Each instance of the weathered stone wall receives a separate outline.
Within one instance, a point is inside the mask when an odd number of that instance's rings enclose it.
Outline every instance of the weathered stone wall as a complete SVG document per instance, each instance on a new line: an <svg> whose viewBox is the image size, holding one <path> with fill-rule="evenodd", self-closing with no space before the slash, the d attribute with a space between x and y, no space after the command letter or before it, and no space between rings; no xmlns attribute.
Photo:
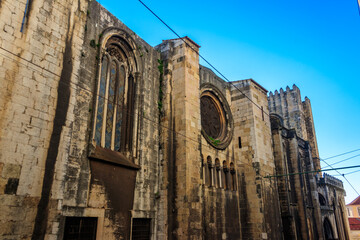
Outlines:
<svg viewBox="0 0 360 240"><path fill-rule="evenodd" d="M315 177L313 173L307 174L296 174L314 170L309 144L297 136L295 129L289 130L283 126L283 122L282 118L275 114L271 114L271 120L273 141L273 145L276 168L277 175L285 175L277 177L277 184L278 184L282 218L284 227L284 238L314 239L323 239L322 230L320 226L320 211L317 191ZM285 176L288 174L295 174L295 175Z"/></svg>
<svg viewBox="0 0 360 240"><path fill-rule="evenodd" d="M315 161L315 168L320 167L310 103L307 98L302 103L299 89L295 86L290 90L276 92L267 99L267 91L251 79L234 82L238 89L216 76L211 70L199 65L199 46L188 38L167 40L154 49L95 1L81 0L77 1L29 0L27 11L25 0L12 1L4 0L0 2L0 151L0 225L0 238L13 239L63 239L66 217L97 217L97 239L130 239L132 218L151 219L151 239L282 239L282 229L289 227L292 236L303 238L316 238L318 230L315 181L313 177L295 177L277 181L264 176L282 172L313 170L311 162ZM115 34L126 46L136 67L134 74L136 89L133 100L134 108L132 119L131 147L118 154L102 151L118 158L111 160L99 157L93 138L94 119L101 62L107 40ZM224 110L228 138L222 142L202 134L200 99L205 89L214 89ZM268 105L271 112L279 114L285 119L284 127L296 129L286 136L280 129L271 132ZM297 224L282 225L281 214L294 218ZM332 222L341 216L343 203L339 199ZM310 141L311 148L301 139L297 135Z"/></svg>
<svg viewBox="0 0 360 240"><path fill-rule="evenodd" d="M199 47L188 38L165 41L157 47L161 53L164 69L163 90L164 96L161 104L163 113L161 117L161 123L163 127L161 132L164 158L164 178L162 188L160 194L168 197L167 201L162 203L166 206L168 216L167 223L168 239L181 239L185 238L194 239L202 239L200 186L201 182L200 174L201 170L201 161L199 149L200 125L199 70L198 54L191 49L194 48L197 52Z"/></svg>
<svg viewBox="0 0 360 240"><path fill-rule="evenodd" d="M85 39L81 54L82 58L81 67L81 81L82 87L95 92L97 82L99 58L103 39L109 32L122 35L134 44L139 68L139 75L136 85L135 109L133 118L134 124L133 139L133 150L128 157L141 167L137 170L135 188L132 192L135 196L126 196L126 200L134 198L131 214L132 218L150 218L152 222L152 232L155 237L156 232L154 227L157 220L155 213L158 188L159 163L158 158L158 110L159 76L158 63L159 55L156 51L105 9L94 1L89 3L88 16L85 28ZM97 216L103 228L98 227L100 239L130 239L130 219L117 215L119 211L129 211L116 208L116 202L120 199L106 188L112 188L111 183L106 184L103 179L89 179L90 170L88 160L88 147L92 125L95 96L79 89L78 96L84 96L78 99L76 120L73 125L74 131L71 141L70 148L71 158L66 171L64 205L64 215L73 216ZM125 181L118 181L113 183L121 191L132 187L127 185Z"/></svg>
<svg viewBox="0 0 360 240"><path fill-rule="evenodd" d="M318 193L324 197L326 201L324 205L320 206L321 212L321 224L323 227L325 219L329 220L335 238L340 239L351 239L350 234L349 222L348 222L345 204L344 200L345 194L342 181L325 173L323 176L317 175L317 189Z"/></svg>
<svg viewBox="0 0 360 240"><path fill-rule="evenodd" d="M238 176L237 162L234 156L234 143L233 139L225 149L219 149L211 145L202 134L201 139L201 153L203 165L202 183L201 187L202 191L203 203L202 209L203 213L203 229L204 239L240 239L240 211L239 207ZM200 66L200 93L205 89L212 88L220 93L230 108L226 110L231 111L231 94L229 84L217 76L208 68ZM229 127L233 128L233 120L232 112L228 112ZM232 137L233 135L233 129L227 133ZM230 169L230 164L234 164L234 170Z"/></svg>
<svg viewBox="0 0 360 240"><path fill-rule="evenodd" d="M306 128L305 119L300 92L296 85L293 85L293 90L287 87L285 92L281 87L279 92L276 90L274 93L270 92L269 97L269 107L270 113L275 113L279 115L283 118L284 122L284 127L291 129L296 129L297 134L299 137L307 140L307 135Z"/></svg>
<svg viewBox="0 0 360 240"><path fill-rule="evenodd" d="M74 107L76 100L74 86L78 81L81 47L83 43L84 28L86 17L87 1L81 0L74 3L70 1L29 1L28 8L25 14L26 1L9 1L3 0L0 5L0 24L1 28L0 41L0 137L0 151L1 179L0 184L1 210L1 226L0 235L10 239L31 238L33 232L42 235L46 229L47 219L49 224L48 234L50 238L52 233L57 234L58 230L57 223L52 224L52 215L43 214L43 210L57 205L55 200L62 191L58 188L51 190L52 185L58 186L62 180L61 174L55 174L55 164L58 168L63 164L56 164L56 158L61 159L67 158L67 150L69 146L71 124L74 119ZM34 231L34 222L36 226Z"/></svg>
<svg viewBox="0 0 360 240"><path fill-rule="evenodd" d="M234 118L234 143L241 141L241 147L234 145L234 154L239 172L239 189L240 203L241 225L241 233L243 239L262 239L266 238L273 239L281 239L281 222L276 183L263 177L275 174L275 168L272 150L271 139L270 121L267 109L267 102L266 91L252 79L240 81L234 83L237 88L231 87L232 110ZM244 95L245 93L254 103L250 102Z"/></svg>
<svg viewBox="0 0 360 240"><path fill-rule="evenodd" d="M305 97L305 99L302 103L303 108L304 112L305 120L307 135L307 141L309 142L311 149L311 154L313 161L315 170L317 170L321 169L319 152L318 151L317 141L316 136L312 111L311 104L309 98Z"/></svg>
<svg viewBox="0 0 360 240"><path fill-rule="evenodd" d="M283 125L288 129L295 129L298 137L308 141L311 147L311 151L315 169L317 170L321 169L315 130L310 100L306 96L304 101L301 100L301 94L299 88L294 84L291 90L288 86L285 92L281 87L279 93L277 90L273 93L271 91L268 98L269 104L269 109L270 113L277 114L283 118Z"/></svg>
<svg viewBox="0 0 360 240"><path fill-rule="evenodd" d="M125 32L136 44L135 54L141 59L138 63L141 69L136 96L134 151L131 159L142 168L137 172L134 202L132 208L132 217L155 219L159 168L158 157L158 113L159 75L158 66L159 53L141 39L96 2L81 0L75 2L61 1L63 2L30 0L25 18L24 31L20 32L26 1L2 1L0 7L0 24L2 31L0 39L0 79L1 83L0 132L1 139L0 144L0 197L3 203L1 207L1 227L0 235L12 239L28 238L39 239L46 233L46 239L61 239L64 229L65 216L85 216L98 217L98 231L97 235L99 239L117 239L122 236L129 236L131 230L125 229L126 233L118 233L119 223L114 220L111 201L106 187L93 180L88 157L88 151L92 126L93 110L100 52L101 37L105 30L112 27L114 31ZM121 189L123 183L115 183Z"/></svg>

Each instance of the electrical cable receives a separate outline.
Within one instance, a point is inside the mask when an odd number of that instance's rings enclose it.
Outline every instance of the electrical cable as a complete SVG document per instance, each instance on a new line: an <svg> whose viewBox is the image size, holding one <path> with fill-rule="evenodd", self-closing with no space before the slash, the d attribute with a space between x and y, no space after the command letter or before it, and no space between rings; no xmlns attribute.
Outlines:
<svg viewBox="0 0 360 240"><path fill-rule="evenodd" d="M343 174L344 175L348 175L358 172L360 172L360 170L357 170L355 171ZM336 176L343 176L341 175L333 175Z"/></svg>
<svg viewBox="0 0 360 240"><path fill-rule="evenodd" d="M174 133L187 139L193 141L198 144L199 144L198 140L194 139L191 138L183 134L161 124L145 116L142 116L142 118L162 128L164 128L173 132ZM16 57L21 59L47 72L52 75L59 77L61 76L47 69L40 66L40 65L36 64L31 61L21 57L7 50L0 46L0 50L1 49ZM94 92L81 86L78 84L71 82L69 84L61 82L57 82L60 84L63 84L73 89L74 90L78 90L78 89L71 86L71 84L72 84L85 91L91 94L95 97L100 97L104 99L105 100L109 100L103 96L101 96ZM265 176L273 173L268 172L262 169L258 169L261 171L266 174L264 175L259 175L263 178ZM42 73L37 70L28 66L28 65L22 63L18 61L16 62L32 69L37 72ZM0 54L1 55L13 61L15 61L15 60L1 53ZM250 163L241 162L241 164L245 164L251 167L253 167ZM202 146L207 148L210 146L203 144L205 143L200 143ZM226 158L227 154L226 153L218 152L218 153L224 155ZM139 116L139 113L135 113L131 116L135 117L135 114ZM79 77L76 73L72 73L74 76ZM116 103L115 105L123 107Z"/></svg>
<svg viewBox="0 0 360 240"><path fill-rule="evenodd" d="M357 194L360 195L350 182L345 176L345 175L341 173L337 170L334 170L339 173L337 174L340 174L348 183ZM330 165L325 161L326 160L320 159L320 160L322 161L327 164L327 165L333 169L335 169Z"/></svg>
<svg viewBox="0 0 360 240"><path fill-rule="evenodd" d="M252 103L264 113L268 116L270 115L262 109L260 106L253 101L227 78L215 67L207 60L197 51L190 45L175 31L167 24L144 3L140 0L138 1L146 8L171 31L189 47L202 59L210 66L228 82L242 94ZM38 67L59 77L60 76L48 70L37 65L37 67ZM161 127L168 128L164 126L160 126L162 124L156 123ZM3 48L2 49L12 54L11 52ZM75 85L81 88L80 86L74 83L70 83ZM94 96L99 96L97 95L90 91ZM90 90L88 90L84 88L84 90L88 91ZM190 137L188 137L184 135L184 137L188 138ZM178 133L176 134L183 135L179 133ZM22 59L26 61L28 60L24 59ZM146 118L144 115L143 117L146 119ZM338 156L342 155L341 153L340 155L336 155ZM332 158L331 156L330 158L326 158L328 159ZM194 141L196 140L190 139ZM73 75L77 76L76 74ZM175 130L171 130L174 131L175 133ZM340 172L337 173L341 174ZM147 120L151 120L149 119L147 119ZM326 170L328 169L323 169Z"/></svg>
<svg viewBox="0 0 360 240"><path fill-rule="evenodd" d="M141 0L137 0L146 8L159 20L172 32L189 47L202 59L212 68L220 75L229 83L242 94L252 103L258 108L265 114L268 116L270 115L266 112L265 112L263 108L257 104L243 92L234 84L225 76L215 67L207 60L197 51L188 43L174 30L167 24L154 12L143 2ZM215 78L217 81L221 81L219 79Z"/></svg>
<svg viewBox="0 0 360 240"><path fill-rule="evenodd" d="M323 160L327 160L338 157L339 156L345 155L353 152L360 151L360 147L359 149L357 149L343 153L333 156L322 159Z"/></svg>
<svg viewBox="0 0 360 240"><path fill-rule="evenodd" d="M360 156L360 154L356 155L345 159L343 160L341 160L337 162L330 164L332 166L336 165L343 162L347 161L356 157ZM322 170L327 170L325 169L324 169Z"/></svg>
<svg viewBox="0 0 360 240"><path fill-rule="evenodd" d="M157 122L144 116L142 116L143 118L152 123L160 127L170 130L175 133L185 138L195 142L199 144L198 140L195 140L165 126L164 126ZM0 48L9 53L45 71L49 73L58 77L60 77L61 76L57 74L32 62L17 55L1 47ZM99 97L101 97L106 100L108 99L95 93L88 89L84 88L78 84L71 82L70 84L65 84L68 86L75 90L79 90L69 85L72 84L85 91L86 91L94 96ZM351 167L340 168L334 169L323 169L326 171L335 170L341 175L339 176L343 176L353 189L357 192L351 183L345 178L344 174L342 174L337 170L340 169L353 168L358 166L353 166ZM262 178L269 178L274 177L279 175L268 175L270 174L270 173L260 169L262 172L267 174L269 174L264 176L260 175ZM317 172L321 172L321 170L314 170L316 171L312 171L300 173L292 173L283 175L283 176L300 174ZM0 54L9 59L14 61L15 60L1 53ZM16 62L23 65L26 67L30 67L29 66L21 63L22 62ZM199 143L205 147L209 147L203 143ZM251 167L253 167L252 165L245 163L247 165ZM35 71L39 72L39 71L33 68L31 68ZM73 73L71 73L75 75L73 76L79 77L79 76ZM338 154L340 155L335 155L337 156L342 155L344 154ZM116 105L121 107L118 103ZM223 153L222 154L226 156L226 155L227 154ZM59 83L64 84L63 82L59 82ZM323 159L320 160L324 161L326 163ZM328 165L331 167L329 164Z"/></svg>
<svg viewBox="0 0 360 240"><path fill-rule="evenodd" d="M265 176L265 178L279 177L295 175L301 175L311 173L316 173L328 171L335 171L343 169L360 168L360 165L357 165L353 166L343 167L330 169L320 170L315 170L311 171L299 172L284 174L275 175L269 176Z"/></svg>
<svg viewBox="0 0 360 240"><path fill-rule="evenodd" d="M251 102L258 108L268 116L269 116L269 114L263 111L263 109L258 105L254 102L245 94L230 81L216 68L208 61L197 51L191 46L182 38L181 38L179 34L175 31L167 24L153 11L142 1L141 0L137 0L147 9L159 20L171 31L180 39L197 54L202 59L208 64L229 83L234 87L241 93ZM355 189L345 177L346 176L343 176L353 188L357 193L357 191ZM336 170L340 175L341 173Z"/></svg>

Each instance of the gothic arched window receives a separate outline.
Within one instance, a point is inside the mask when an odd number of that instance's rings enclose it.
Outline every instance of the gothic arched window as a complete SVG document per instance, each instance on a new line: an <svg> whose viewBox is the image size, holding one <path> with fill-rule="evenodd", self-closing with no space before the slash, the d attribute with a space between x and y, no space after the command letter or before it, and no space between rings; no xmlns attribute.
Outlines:
<svg viewBox="0 0 360 240"><path fill-rule="evenodd" d="M136 68L132 49L128 43L120 37L116 36L111 36L104 44L101 54L99 74L97 89L95 112L94 120L93 143L98 147L122 152L127 151L131 151L132 145L132 138L134 113L135 91L135 72Z"/></svg>
<svg viewBox="0 0 360 240"><path fill-rule="evenodd" d="M319 199L319 202L321 206L326 206L327 204L326 205L326 200L324 196L323 195L319 193L318 195Z"/></svg>

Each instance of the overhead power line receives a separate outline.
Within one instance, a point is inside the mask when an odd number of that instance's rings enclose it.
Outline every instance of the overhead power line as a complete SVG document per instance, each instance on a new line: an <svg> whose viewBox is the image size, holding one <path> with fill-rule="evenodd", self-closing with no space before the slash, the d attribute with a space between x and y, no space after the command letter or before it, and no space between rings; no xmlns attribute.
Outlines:
<svg viewBox="0 0 360 240"><path fill-rule="evenodd" d="M325 163L339 174L345 179L352 188L357 194L358 195L360 195L354 187L350 182L345 176L345 175L341 173L326 162L325 160L321 159L319 159ZM332 169L327 169L330 170Z"/></svg>
<svg viewBox="0 0 360 240"><path fill-rule="evenodd" d="M261 110L267 115L269 116L268 112L264 112L262 108L253 101L243 92L227 78L216 68L197 51L182 38L168 25L159 17L148 7L140 0L138 1L141 3L156 17L168 28L181 40L189 47L202 59L218 73L229 83L248 99L248 100ZM60 77L59 75L45 68L40 66L13 53L4 48L0 47L2 49L10 54L34 65L42 70L58 77ZM94 96L98 96L98 95L90 90L83 87L75 83L71 82L71 83L66 85L71 87L70 84L74 85L85 91L86 91L94 95ZM198 143L198 140L195 140L175 131L176 130L172 130L173 132L190 140L195 141ZM147 118L144 116L143 118L164 128L167 129L167 127L160 124L152 120ZM335 169L328 169L325 171L335 170L348 181L348 182L356 192L357 192L350 182L345 178L344 174L342 174ZM335 157L360 150L360 148L356 150L352 151L334 156L326 159L334 158ZM0 54L12 60L14 60L3 54ZM79 77L76 73L72 73L74 76ZM270 173L263 170L260 171L266 172L268 174L269 174ZM348 174L354 173L359 171L355 171ZM30 67L25 64L23 64L27 67ZM65 83L59 82L63 85ZM74 88L72 89L76 90L78 89ZM266 177L268 178L270 176L269 175ZM34 69L33 69L35 71L39 71ZM105 98L106 97L100 96L101 97ZM246 164L250 166L252 165L248 164ZM348 167L346 168L350 168L352 167ZM219 81L221 80L216 79Z"/></svg>
<svg viewBox="0 0 360 240"><path fill-rule="evenodd" d="M268 116L270 115L266 112L265 112L263 108L256 103L242 91L234 84L223 74L212 64L206 59L187 42L172 28L163 20L153 11L142 1L141 0L137 0L147 9L160 21L172 32L180 39L190 48L202 59L213 69L220 75L229 83L242 94L252 103L264 113ZM215 78L217 81L221 81L219 79Z"/></svg>
<svg viewBox="0 0 360 240"><path fill-rule="evenodd" d="M328 164L325 160L331 159L334 158L341 156L358 151L360 150L360 149L356 149L354 150L339 154L323 159L320 158L321 162L322 161L330 167L329 169L323 169L323 171L325 171L329 170L334 169L332 165L348 160L352 158L354 158L353 157L343 160L340 161L333 164ZM345 176L346 174L342 174L337 170L335 171L339 174L335 176L342 176L348 183L355 192L359 195L360 195L355 188ZM357 170L347 174L353 174L351 173L359 172L360 170Z"/></svg>
<svg viewBox="0 0 360 240"><path fill-rule="evenodd" d="M353 171L348 173L342 174L344 175L348 175L358 172L360 172L360 170L355 170L357 171ZM343 176L341 175L333 175L336 176Z"/></svg>
<svg viewBox="0 0 360 240"><path fill-rule="evenodd" d="M360 147L359 149L357 149L343 153L333 156L322 159L323 161L326 160L327 160L338 157L339 156L345 155L351 153L358 151L360 151Z"/></svg>
<svg viewBox="0 0 360 240"><path fill-rule="evenodd" d="M328 171L337 171L341 169L345 169L358 168L360 167L360 165L354 165L356 166L352 166L337 168L321 170L315 170L311 171L299 172L284 174L268 176L263 177L265 178L280 177L295 175L300 175L312 173L316 173Z"/></svg>
<svg viewBox="0 0 360 240"><path fill-rule="evenodd" d="M189 44L174 30L163 20L153 11L142 1L141 0L137 0L147 9L160 21L172 32L180 39L189 47L202 59L210 66L220 75L229 83L235 88L242 94L252 103L263 112L268 116L269 116L269 114L263 111L263 109L251 99L243 92L237 87L216 68L207 60L197 51ZM359 195L357 191L356 190L347 179L345 176L343 176L344 178L354 190L358 195ZM336 171L340 174L341 174L337 169ZM328 164L332 169L335 169L332 167ZM327 163L323 160L326 164L327 164Z"/></svg>
<svg viewBox="0 0 360 240"><path fill-rule="evenodd" d="M177 131L159 123L159 122L153 120L144 115L140 116L145 120L146 120L150 123L171 131L177 135L185 138L196 143L199 143L199 142L198 139L194 139L183 134ZM19 56L12 52L0 46L0 50L1 49L17 58L18 58L42 70L43 71L60 78L61 76L35 63L20 56ZM73 82L67 83L61 82L57 82L60 84L66 85L74 90L78 90L78 89L70 85L73 85L79 88L79 90L82 90L91 94L95 97L100 97L104 99L105 100L109 100L109 99L103 96L101 96L94 92L81 86L78 84ZM16 62L26 67L28 67L37 72L42 74L44 73L34 68L27 64L22 63L18 61ZM0 55L9 59L13 61L17 61L16 60L2 53L0 53ZM274 174L261 169L259 170L265 174ZM247 166L253 167L250 163L242 162L242 164L249 165ZM139 113L135 113L130 116L135 116L135 115L139 116ZM203 143L200 143L200 144L205 147L209 147ZM79 77L79 75L72 73L74 76ZM221 154L225 156L227 155L224 153L218 152ZM123 107L116 103L115 103L118 107ZM260 174L262 178L263 177L265 176Z"/></svg>
<svg viewBox="0 0 360 240"><path fill-rule="evenodd" d="M330 164L332 166L336 165L343 162L350 160L356 157L360 156L360 154L356 155L345 159L343 160L341 160L337 162ZM323 170L325 170L324 168Z"/></svg>

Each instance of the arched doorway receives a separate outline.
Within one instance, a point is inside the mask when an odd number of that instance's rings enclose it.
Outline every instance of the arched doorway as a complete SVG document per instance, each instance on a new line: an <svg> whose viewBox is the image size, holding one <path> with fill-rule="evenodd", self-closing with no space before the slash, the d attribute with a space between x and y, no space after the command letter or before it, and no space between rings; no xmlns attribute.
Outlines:
<svg viewBox="0 0 360 240"><path fill-rule="evenodd" d="M330 240L334 239L334 236L332 227L330 222L327 217L326 219L325 217L323 225L325 237L326 240Z"/></svg>

